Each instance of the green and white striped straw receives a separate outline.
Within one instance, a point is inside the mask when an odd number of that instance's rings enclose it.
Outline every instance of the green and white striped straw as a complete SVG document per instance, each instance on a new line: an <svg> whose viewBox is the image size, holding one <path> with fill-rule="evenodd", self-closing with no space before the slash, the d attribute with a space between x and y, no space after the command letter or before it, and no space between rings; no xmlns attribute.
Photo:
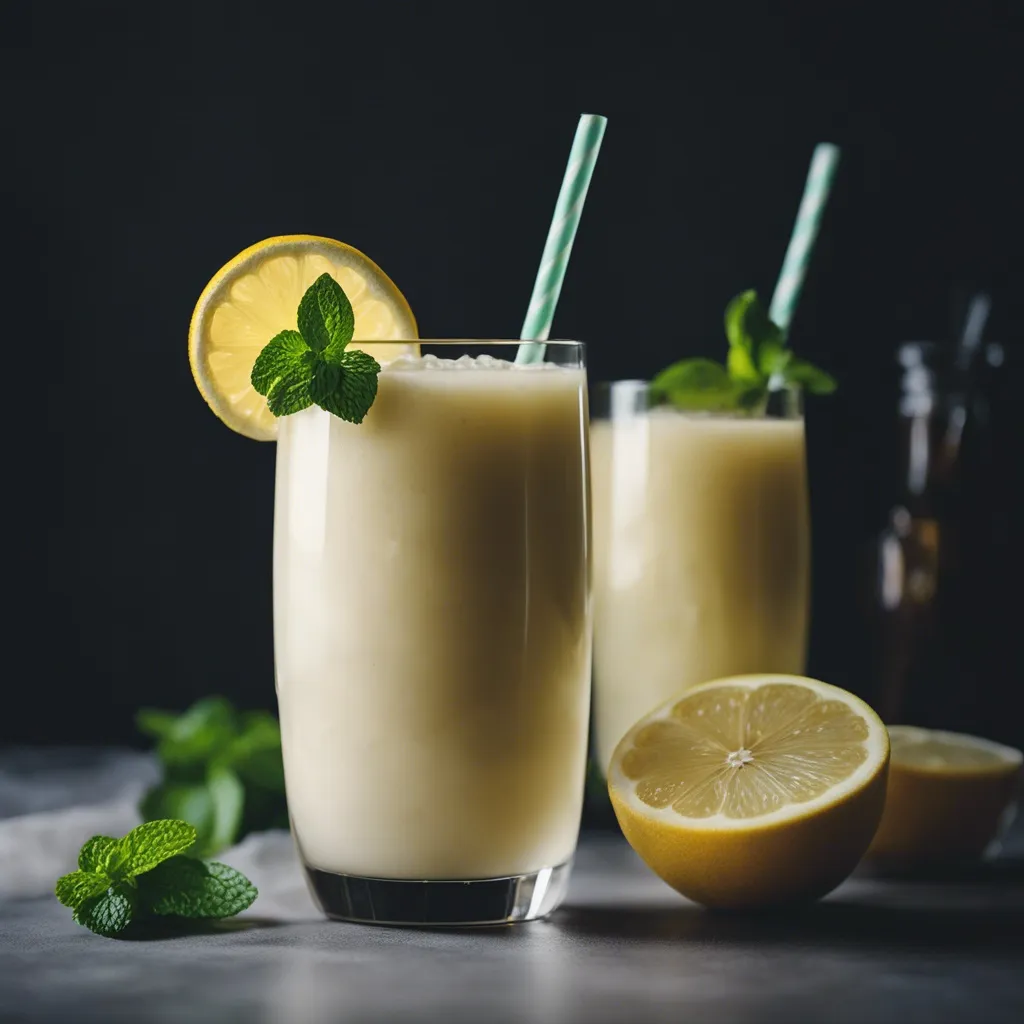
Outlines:
<svg viewBox="0 0 1024 1024"><path fill-rule="evenodd" d="M811 253L819 230L822 214L831 189L840 153L838 147L829 143L820 143L815 147L796 220L770 306L769 317L784 330L788 331L804 282Z"/></svg>
<svg viewBox="0 0 1024 1024"><path fill-rule="evenodd" d="M579 121L521 333L521 337L533 343L520 345L515 361L518 365L542 361L554 314L588 190L608 119L599 115L583 114Z"/></svg>

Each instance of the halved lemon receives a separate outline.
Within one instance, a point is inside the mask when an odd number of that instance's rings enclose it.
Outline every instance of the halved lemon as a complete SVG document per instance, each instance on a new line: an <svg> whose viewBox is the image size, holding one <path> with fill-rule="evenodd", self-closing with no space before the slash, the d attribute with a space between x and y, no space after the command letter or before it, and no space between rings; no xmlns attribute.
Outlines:
<svg viewBox="0 0 1024 1024"><path fill-rule="evenodd" d="M294 235L269 238L244 250L218 271L203 291L193 312L189 335L189 358L193 376L202 396L217 416L231 429L256 440L275 440L277 432L276 420L267 407L266 400L250 386L251 367L265 344L281 330L296 328L296 310L306 289L323 273L330 273L344 290L352 305L355 318L353 347L362 348L382 362L404 353L418 353L418 346L374 346L372 342L418 338L416 322L404 296L379 267L357 249L336 240L308 235Z"/></svg>
<svg viewBox="0 0 1024 1024"><path fill-rule="evenodd" d="M892 753L887 795L882 821L867 854L873 861L899 866L947 863L978 859L1009 823L1020 782L1024 754L1019 750L969 735L898 725L889 726Z"/></svg>
<svg viewBox="0 0 1024 1024"><path fill-rule="evenodd" d="M799 676L761 675L725 678L693 688L642 718L618 743L609 769L609 792L620 826L637 853L663 880L689 898L711 907L748 908L807 901L824 895L846 878L868 847L882 814L890 744L884 725L870 707L850 693L820 681Z"/></svg>

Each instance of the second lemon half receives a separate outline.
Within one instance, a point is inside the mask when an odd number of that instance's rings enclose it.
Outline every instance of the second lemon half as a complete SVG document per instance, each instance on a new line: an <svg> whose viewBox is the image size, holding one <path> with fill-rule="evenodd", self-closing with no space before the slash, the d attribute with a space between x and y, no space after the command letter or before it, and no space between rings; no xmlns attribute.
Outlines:
<svg viewBox="0 0 1024 1024"><path fill-rule="evenodd" d="M887 731L878 716L853 694L814 679L784 675L730 677L696 687L641 719L618 744L609 769L609 791L618 820L628 841L658 875L684 895L711 907L742 908L784 904L818 898L834 888L854 869L870 842L882 815L889 750Z"/></svg>

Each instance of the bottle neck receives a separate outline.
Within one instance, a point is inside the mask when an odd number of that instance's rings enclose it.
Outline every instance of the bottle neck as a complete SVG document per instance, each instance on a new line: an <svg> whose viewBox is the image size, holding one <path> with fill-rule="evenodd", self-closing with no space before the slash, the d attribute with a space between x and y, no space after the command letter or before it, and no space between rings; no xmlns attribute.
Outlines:
<svg viewBox="0 0 1024 1024"><path fill-rule="evenodd" d="M908 343L900 348L899 359L903 368L899 409L902 507L916 518L937 518L948 509L948 496L954 485L959 462L959 451L966 413L960 394L960 383L945 354L934 346L920 343Z"/></svg>
<svg viewBox="0 0 1024 1024"><path fill-rule="evenodd" d="M917 415L905 419L903 423L904 478L904 489L907 496L918 501L926 500L930 489L933 445L931 416Z"/></svg>
<svg viewBox="0 0 1024 1024"><path fill-rule="evenodd" d="M965 411L961 404L955 402L947 409L933 399L927 406L920 404L914 409L901 404L900 426L901 478L903 496L900 503L914 517L939 518L949 514L951 497L959 475L960 447Z"/></svg>

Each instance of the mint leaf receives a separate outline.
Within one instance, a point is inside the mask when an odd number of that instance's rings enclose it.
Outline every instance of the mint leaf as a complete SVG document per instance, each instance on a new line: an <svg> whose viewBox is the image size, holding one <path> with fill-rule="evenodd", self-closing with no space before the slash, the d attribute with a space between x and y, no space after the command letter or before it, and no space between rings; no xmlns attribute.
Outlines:
<svg viewBox="0 0 1024 1024"><path fill-rule="evenodd" d="M243 717L241 734L230 743L224 755L224 762L232 766L244 783L283 793L284 789L283 764L281 750L280 728L275 717L267 712L251 712Z"/></svg>
<svg viewBox="0 0 1024 1024"><path fill-rule="evenodd" d="M272 791L283 795L285 791L283 761L280 747L274 748L255 749L241 757L235 763L237 772L244 784Z"/></svg>
<svg viewBox="0 0 1024 1024"><path fill-rule="evenodd" d="M789 361L783 372L785 382L789 384L796 384L807 389L811 394L830 394L836 390L837 384L832 376L804 360L794 358Z"/></svg>
<svg viewBox="0 0 1024 1024"><path fill-rule="evenodd" d="M666 395L675 390L682 389L717 389L732 384L725 368L720 364L708 359L695 358L680 361L660 372L652 381L651 388L661 395Z"/></svg>
<svg viewBox="0 0 1024 1024"><path fill-rule="evenodd" d="M357 424L361 423L376 397L380 367L376 360L361 350L354 349L343 351L340 364L340 377L335 388L320 395L316 402L320 407L346 421Z"/></svg>
<svg viewBox="0 0 1024 1024"><path fill-rule="evenodd" d="M56 882L55 893L59 901L66 907L77 908L88 899L104 893L110 885L110 880L106 875L80 870L63 876Z"/></svg>
<svg viewBox="0 0 1024 1024"><path fill-rule="evenodd" d="M232 739L227 748L226 760L236 766L254 755L268 751L281 751L280 727L274 715L265 711L246 712L241 718L238 735Z"/></svg>
<svg viewBox="0 0 1024 1024"><path fill-rule="evenodd" d="M208 856L219 851L209 842L214 830L214 801L204 777L200 781L184 783L172 782L159 784L147 793L140 806L141 815L147 820L168 819L183 819L197 830L197 840L195 846L188 851L190 856Z"/></svg>
<svg viewBox="0 0 1024 1024"><path fill-rule="evenodd" d="M207 780L207 789L211 797L213 814L210 831L204 838L204 844L211 853L227 847L232 844L238 832L243 810L245 794L242 784L237 775L231 768L221 765L213 765L209 770Z"/></svg>
<svg viewBox="0 0 1024 1024"><path fill-rule="evenodd" d="M118 867L118 876L129 877L147 872L163 861L184 851L195 843L197 836L196 829L185 821L162 819L141 824L129 832L120 842L123 860Z"/></svg>
<svg viewBox="0 0 1024 1024"><path fill-rule="evenodd" d="M745 348L752 353L763 343L770 340L785 341L785 335L781 328L772 321L762 305L755 290L747 290L734 297L727 306L725 314L725 330L730 346Z"/></svg>
<svg viewBox="0 0 1024 1024"><path fill-rule="evenodd" d="M730 344L729 363L730 372L734 379L763 383L766 376L764 364L778 361L785 346L785 335L781 328L772 321L760 303L756 291L748 290L732 300L727 308L725 316L726 333Z"/></svg>
<svg viewBox="0 0 1024 1024"><path fill-rule="evenodd" d="M727 364L730 377L736 380L756 381L760 378L755 361L755 340L747 324L748 313L757 300L756 292L747 291L735 297L727 306L725 316L725 327L729 345Z"/></svg>
<svg viewBox="0 0 1024 1024"><path fill-rule="evenodd" d="M149 911L159 915L173 915L191 918L219 918L231 916L249 907L258 895L257 888L240 872L219 862L204 863L187 857L175 857L166 861L139 879L140 898Z"/></svg>
<svg viewBox="0 0 1024 1024"><path fill-rule="evenodd" d="M155 749L163 767L163 781L147 791L140 805L143 819L182 819L196 827L198 839L187 855L191 857L208 857L233 844L249 832L288 826L279 725L274 715L264 711L239 713L228 700L218 696L199 701L179 716L164 711L147 711L146 722L156 720L164 734ZM222 776L225 769L233 773L233 779Z"/></svg>
<svg viewBox="0 0 1024 1024"><path fill-rule="evenodd" d="M769 339L762 343L758 351L758 368L762 377L766 379L769 389L777 389L784 380L784 372L793 355L792 351L786 347L784 340L780 339Z"/></svg>
<svg viewBox="0 0 1024 1024"><path fill-rule="evenodd" d="M680 408L695 411L725 410L736 407L743 388L733 380L725 367L711 360L697 358L680 361L658 374L651 383L651 390L656 398L666 400Z"/></svg>
<svg viewBox="0 0 1024 1024"><path fill-rule="evenodd" d="M275 417L293 414L301 411L312 405L313 401L310 390L316 358L311 352L308 357L304 357L303 363L294 367L292 371L279 378L267 398L268 408Z"/></svg>
<svg viewBox="0 0 1024 1024"><path fill-rule="evenodd" d="M826 394L836 389L836 382L832 377L803 360L797 359L788 347L785 332L772 321L760 303L756 291L747 290L734 297L727 305L724 321L729 347L725 368L710 360L698 359L684 360L671 366L654 378L650 387L654 397L669 401L683 409L715 411L738 410L764 414L768 392L791 386L803 387L815 394Z"/></svg>
<svg viewBox="0 0 1024 1024"><path fill-rule="evenodd" d="M311 349L298 331L286 330L276 335L263 347L254 364L250 377L251 384L258 393L266 397L281 378L293 372L297 366L304 365Z"/></svg>
<svg viewBox="0 0 1024 1024"><path fill-rule="evenodd" d="M113 876L99 871L77 870L59 878L54 889L59 902L73 910L73 920L101 935L113 937L129 925L136 911L191 917L226 917L247 908L257 897L257 890L244 875L224 864L203 862L182 854L195 841L195 830L184 821L164 820L142 824L117 841L108 837L94 837L83 846L79 858L81 863L99 863L102 859L113 866ZM211 787L213 792L242 787L232 772L223 768L212 773ZM232 815L237 813L241 805L236 794L229 794ZM234 832L237 821L228 826Z"/></svg>
<svg viewBox="0 0 1024 1024"><path fill-rule="evenodd" d="M725 330L729 342L728 365L730 375L734 380L762 384L766 376L762 363L773 358L771 354L780 352L785 347L785 334L779 326L772 322L759 301L756 291L748 290L736 296L728 305L725 314Z"/></svg>
<svg viewBox="0 0 1024 1024"><path fill-rule="evenodd" d="M330 400L330 396L339 389L344 370L340 364L321 361L316 367L310 387L310 392L313 402L322 407L324 402Z"/></svg>
<svg viewBox="0 0 1024 1024"><path fill-rule="evenodd" d="M189 849L189 857L210 856L233 844L238 837L246 795L243 785L234 770L221 763L211 763L207 768L203 779L194 783L164 784L156 787L147 794L141 806L142 815L148 819L170 818L183 820L194 827L197 837L194 846Z"/></svg>
<svg viewBox="0 0 1024 1024"><path fill-rule="evenodd" d="M255 361L250 378L252 385L256 391L267 398L268 408L276 417L300 411L312 404L309 389L318 357L297 331L282 331L268 342Z"/></svg>
<svg viewBox="0 0 1024 1024"><path fill-rule="evenodd" d="M329 361L338 362L354 331L354 314L350 303L342 288L329 273L324 273L308 288L299 304L297 316L299 332L313 352L320 353L330 349Z"/></svg>
<svg viewBox="0 0 1024 1024"><path fill-rule="evenodd" d="M183 713L175 717L167 729L157 748L159 759L168 766L202 765L236 733L236 713L231 703L222 697L216 696L199 700Z"/></svg>
<svg viewBox="0 0 1024 1024"><path fill-rule="evenodd" d="M77 923L86 927L95 933L107 937L113 937L120 933L131 921L134 909L134 891L128 886L121 883L109 887L104 893L85 900L74 910L73 917Z"/></svg>
<svg viewBox="0 0 1024 1024"><path fill-rule="evenodd" d="M177 715L169 712L148 708L143 708L136 713L135 720L137 728L145 734L157 739L161 739L170 733L178 719Z"/></svg>
<svg viewBox="0 0 1024 1024"><path fill-rule="evenodd" d="M104 873L108 870L112 857L119 860L120 840L106 836L94 836L83 845L79 853L78 864L82 872L97 873Z"/></svg>
<svg viewBox="0 0 1024 1024"><path fill-rule="evenodd" d="M266 397L268 408L274 416L290 415L314 404L349 422L360 423L376 398L379 364L365 353L347 350L356 325L351 305L343 290L330 274L324 272L304 293L297 311L298 331L282 331L268 342L257 358L251 374L251 383L255 390Z"/></svg>

